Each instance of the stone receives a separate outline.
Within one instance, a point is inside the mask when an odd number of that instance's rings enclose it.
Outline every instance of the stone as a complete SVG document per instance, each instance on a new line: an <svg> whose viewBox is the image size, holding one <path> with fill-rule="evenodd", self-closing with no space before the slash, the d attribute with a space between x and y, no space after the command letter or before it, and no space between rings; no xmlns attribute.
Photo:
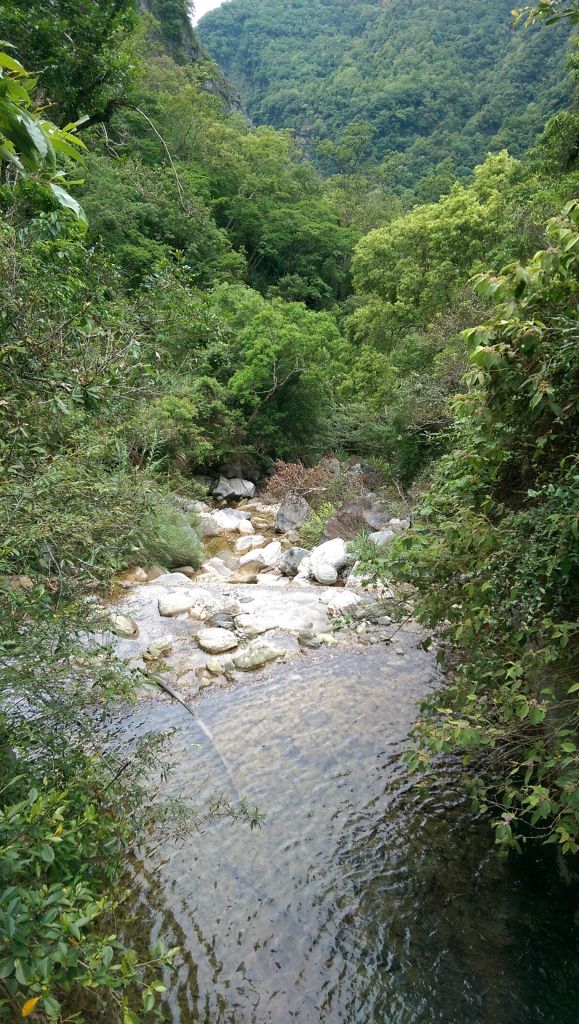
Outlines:
<svg viewBox="0 0 579 1024"><path fill-rule="evenodd" d="M219 654L236 648L239 642L238 639L232 631L226 629L216 628L208 628L200 630L196 637L198 645L206 652L212 654Z"/></svg>
<svg viewBox="0 0 579 1024"><path fill-rule="evenodd" d="M150 643L143 654L143 661L153 661L170 654L173 646L173 635L167 635L159 639Z"/></svg>
<svg viewBox="0 0 579 1024"><path fill-rule="evenodd" d="M283 554L278 564L278 567L284 576L292 578L297 575L300 565L304 558L309 557L309 550L299 547L292 547Z"/></svg>
<svg viewBox="0 0 579 1024"><path fill-rule="evenodd" d="M315 580L320 584L325 586L329 586L337 583L338 577L338 572L334 567L326 563L320 562L316 562L312 569Z"/></svg>
<svg viewBox="0 0 579 1024"><path fill-rule="evenodd" d="M213 675L220 675L223 671L223 663L219 660L215 658L209 658L206 663L205 667L207 671Z"/></svg>
<svg viewBox="0 0 579 1024"><path fill-rule="evenodd" d="M273 644L262 639L258 639L252 641L248 646L233 657L232 661L235 668L242 671L249 671L257 669L279 658L283 657L286 653L285 649L278 647Z"/></svg>
<svg viewBox="0 0 579 1024"><path fill-rule="evenodd" d="M256 573L249 570L245 571L241 570L232 575L228 580L228 584L239 585L253 585L258 583L258 577Z"/></svg>
<svg viewBox="0 0 579 1024"><path fill-rule="evenodd" d="M332 593L331 599L327 603L329 613L334 616L350 612L360 604L360 598L354 593L346 589L339 589Z"/></svg>
<svg viewBox="0 0 579 1024"><path fill-rule="evenodd" d="M111 617L111 623L113 631L118 637L125 639L131 639L139 636L139 628L136 622L131 618L122 614L113 614Z"/></svg>
<svg viewBox="0 0 579 1024"><path fill-rule="evenodd" d="M282 549L280 541L273 541L264 548L259 551L259 554L262 555L265 565L271 568L276 568L281 560L282 554Z"/></svg>
<svg viewBox="0 0 579 1024"><path fill-rule="evenodd" d="M278 627L279 623L278 619L275 615L259 614L248 612L238 615L235 619L235 625L237 630L249 638L253 638Z"/></svg>
<svg viewBox="0 0 579 1024"><path fill-rule="evenodd" d="M371 530L380 530L388 524L390 517L390 511L383 502L371 495L360 498L354 498L344 503L336 512L327 523L322 536L323 541L339 538L346 540L351 540L361 532Z"/></svg>
<svg viewBox="0 0 579 1024"><path fill-rule="evenodd" d="M388 524L388 527L395 532L402 532L410 528L410 520L401 518L391 518Z"/></svg>
<svg viewBox="0 0 579 1024"><path fill-rule="evenodd" d="M290 494L285 497L278 510L275 519L275 530L282 533L298 528L311 515L311 509L305 498L298 495Z"/></svg>
<svg viewBox="0 0 579 1024"><path fill-rule="evenodd" d="M379 549L386 547L395 535L394 531L389 529L385 529L369 534L369 540Z"/></svg>
<svg viewBox="0 0 579 1024"><path fill-rule="evenodd" d="M245 537L253 535L256 532L250 519L242 519L238 524L237 531L240 535Z"/></svg>
<svg viewBox="0 0 579 1024"><path fill-rule="evenodd" d="M256 488L254 483L240 478L228 478L222 475L213 490L214 497L228 500L232 498L253 498Z"/></svg>
<svg viewBox="0 0 579 1024"><path fill-rule="evenodd" d="M249 552L240 558L240 568L246 572L259 572L266 567L266 564L262 549L257 549L259 550Z"/></svg>
<svg viewBox="0 0 579 1024"><path fill-rule="evenodd" d="M203 619L217 611L220 606L218 600L205 589L198 587L193 588L189 587L170 593L161 594L158 598L158 609L161 616L172 617L187 612L191 617Z"/></svg>
<svg viewBox="0 0 579 1024"><path fill-rule="evenodd" d="M212 519L219 528L219 532L238 532L239 523L244 520L250 520L250 514L251 513L229 508L217 510L212 513Z"/></svg>
<svg viewBox="0 0 579 1024"><path fill-rule="evenodd" d="M205 621L207 626L215 627L223 629L232 630L234 627L234 616L224 611L222 612L217 612L209 617Z"/></svg>
<svg viewBox="0 0 579 1024"><path fill-rule="evenodd" d="M179 571L168 573L161 573L154 576L150 582L154 582L155 586L161 585L167 587L176 587L189 586L190 584L188 577Z"/></svg>
<svg viewBox="0 0 579 1024"><path fill-rule="evenodd" d="M191 566L182 566L184 567L179 567L176 571L181 574L186 576L189 579L194 579L198 573L199 570Z"/></svg>
<svg viewBox="0 0 579 1024"><path fill-rule="evenodd" d="M221 535L222 529L215 519L213 514L203 514L198 517L197 528L201 537L207 539Z"/></svg>
<svg viewBox="0 0 579 1024"><path fill-rule="evenodd" d="M203 493L209 494L215 482L213 478L206 475L197 475L192 478L192 480Z"/></svg>
<svg viewBox="0 0 579 1024"><path fill-rule="evenodd" d="M337 538L321 544L314 548L311 553L311 573L319 582L329 584L336 581L338 572L347 565L348 555L345 542ZM336 579L330 579L329 569L333 569L336 574Z"/></svg>
<svg viewBox="0 0 579 1024"><path fill-rule="evenodd" d="M158 608L160 616L169 617L173 617L189 611L193 606L195 600L190 591L184 591L164 595L158 598Z"/></svg>
<svg viewBox="0 0 579 1024"><path fill-rule="evenodd" d="M201 566L201 571L207 574L213 575L222 578L229 578L232 574L232 570L228 568L224 561L220 557L215 557L210 559Z"/></svg>
<svg viewBox="0 0 579 1024"><path fill-rule="evenodd" d="M252 536L242 536L235 542L235 552L238 554L245 554L249 551L265 546L267 540L260 534L255 534Z"/></svg>

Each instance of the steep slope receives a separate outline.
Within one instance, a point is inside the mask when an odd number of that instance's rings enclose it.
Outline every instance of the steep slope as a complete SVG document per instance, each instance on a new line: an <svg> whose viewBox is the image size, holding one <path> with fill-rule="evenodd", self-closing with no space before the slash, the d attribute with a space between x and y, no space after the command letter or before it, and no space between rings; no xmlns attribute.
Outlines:
<svg viewBox="0 0 579 1024"><path fill-rule="evenodd" d="M200 38L240 91L250 116L257 122L292 128L314 149L328 170L341 169L332 147L316 148L323 140L337 141L348 125L358 121L366 124L360 156L366 163L377 164L385 160L384 171L398 185L409 187L448 158L453 162L446 167L459 175L467 173L490 150L507 146L515 155L524 151L549 115L567 102L572 86L562 77L569 32L561 26L539 31L514 31L511 26L511 0L366 0L228 0L223 7L208 14L199 24Z"/></svg>

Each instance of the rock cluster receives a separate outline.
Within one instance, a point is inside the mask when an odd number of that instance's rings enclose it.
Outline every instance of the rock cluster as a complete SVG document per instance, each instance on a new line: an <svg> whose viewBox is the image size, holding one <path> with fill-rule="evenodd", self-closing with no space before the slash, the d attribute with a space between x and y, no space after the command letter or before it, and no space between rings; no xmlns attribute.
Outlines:
<svg viewBox="0 0 579 1024"><path fill-rule="evenodd" d="M388 599L390 593L383 587L369 596L362 573L349 550L347 541L362 521L371 541L380 549L410 524L405 520L392 518L378 498L370 497L345 504L330 521L323 541L310 550L292 543L293 531L312 511L303 498L289 497L277 508L256 500L242 500L238 507L213 508L203 503L194 503L204 537L211 545L211 554L198 570L187 566L181 571L160 574L153 578L141 569L133 570L127 580L125 600L110 615L110 629L116 638L121 656L135 666L162 661L172 684L195 689L238 672L249 672L307 650L335 644L350 636L358 642L373 643L389 639L375 632L392 623L388 608L376 604L376 598ZM238 478L222 477L228 487L236 489ZM167 619L171 620L172 634L166 634Z"/></svg>

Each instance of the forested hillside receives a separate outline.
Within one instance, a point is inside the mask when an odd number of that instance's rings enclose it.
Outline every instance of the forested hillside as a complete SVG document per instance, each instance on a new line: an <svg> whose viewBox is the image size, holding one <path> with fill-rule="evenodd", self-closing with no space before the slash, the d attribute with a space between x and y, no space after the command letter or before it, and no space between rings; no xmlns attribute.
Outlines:
<svg viewBox="0 0 579 1024"><path fill-rule="evenodd" d="M462 178L492 149L507 147L513 155L522 155L549 116L568 102L571 85L562 73L569 34L562 25L545 31L512 32L510 0L412 0L350 2L346 0L230 0L203 18L199 26L200 38L240 92L249 114L256 123L293 129L326 171L340 169L340 154L332 146L353 123L358 121L363 141L360 154L362 163L378 166L385 182L395 191L411 188L436 169Z"/></svg>
<svg viewBox="0 0 579 1024"><path fill-rule="evenodd" d="M314 467L323 455L369 461L385 495L413 506L414 526L385 556L358 539L370 571L394 585L411 584L420 621L435 634L452 673L443 703L426 710L416 733L415 768L442 751L460 752L469 790L506 849L534 841L557 844L564 854L578 850L577 684L572 679L577 486L575 458L579 233L579 117L566 63L569 25L579 20L576 0L541 1L529 25L512 29L508 2L312 3L234 0L204 21L203 37L244 92L258 128L247 123L222 72L198 47L181 0L134 5L130 0L0 0L0 287L0 661L6 680L0 704L0 910L10 942L0 956L0 1019L81 1020L136 1024L135 998L146 1017L157 997L156 969L172 959L162 948L143 962L109 931L121 897L126 855L152 814L139 784L156 751L139 746L122 765L102 749L95 726L136 684L101 644L103 601L120 569L138 566L198 566L202 553L194 514L184 513L182 499L200 497L199 477L241 461L258 479L279 459ZM314 167L287 127L307 136L318 156Z"/></svg>

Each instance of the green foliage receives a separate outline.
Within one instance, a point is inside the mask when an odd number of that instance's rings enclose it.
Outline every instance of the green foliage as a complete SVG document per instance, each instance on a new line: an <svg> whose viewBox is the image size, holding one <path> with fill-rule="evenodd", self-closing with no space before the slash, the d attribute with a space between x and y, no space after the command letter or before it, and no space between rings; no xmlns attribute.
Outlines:
<svg viewBox="0 0 579 1024"><path fill-rule="evenodd" d="M576 0L540 0L538 4L527 6L513 12L516 24L522 22L526 27L539 21L543 21L547 24L553 24L563 19L569 19L572 25L579 22L579 5Z"/></svg>
<svg viewBox="0 0 579 1024"><path fill-rule="evenodd" d="M400 542L392 564L396 574L419 589L421 619L455 646L458 662L449 688L434 697L417 732L418 747L411 763L423 766L431 753L461 749L476 807L493 812L497 843L509 847L530 839L559 844L563 854L579 849L579 762L575 743L579 708L572 668L577 556L577 477L574 453L577 423L577 305L579 257L579 209L570 203L563 214L548 225L549 248L538 253L528 265L512 264L500 276L482 275L475 280L479 291L497 304L496 314L483 325L465 333L471 352L466 394L456 397L456 435L452 452L441 461L412 533Z"/></svg>
<svg viewBox="0 0 579 1024"><path fill-rule="evenodd" d="M306 548L312 548L320 543L325 527L337 510L337 506L327 501L309 515L306 521L300 526L299 530L300 544Z"/></svg>
<svg viewBox="0 0 579 1024"><path fill-rule="evenodd" d="M433 172L447 174L449 160L454 177L462 178L492 150L508 149L521 156L548 117L566 104L572 88L562 75L568 37L564 24L545 32L512 33L510 0L488 0L483 4L457 0L451 5L441 0L420 0L411 4L399 0L387 4L344 0L292 0L281 5L273 0L232 0L202 18L199 28L201 39L240 91L252 120L294 130L329 172L339 167L348 173L361 158L365 167L379 167L389 190L405 194Z"/></svg>
<svg viewBox="0 0 579 1024"><path fill-rule="evenodd" d="M87 3L83 0L58 0L49 6L42 0L0 0L0 22L3 34L16 48L20 58L42 76L42 84L51 101L56 121L63 125L80 116L97 114L126 90L133 70L130 56L122 47L135 24L135 5L133 0L100 0L96 3Z"/></svg>
<svg viewBox="0 0 579 1024"><path fill-rule="evenodd" d="M49 194L52 200L63 209L71 211L81 222L86 223L86 218L78 203L63 186L67 183L66 172L58 167L58 159L79 163L85 146L76 134L77 125L70 124L61 130L42 116L34 106L32 98L37 82L11 54L0 51L0 170L5 164L14 172L16 181L23 178L35 182Z"/></svg>

